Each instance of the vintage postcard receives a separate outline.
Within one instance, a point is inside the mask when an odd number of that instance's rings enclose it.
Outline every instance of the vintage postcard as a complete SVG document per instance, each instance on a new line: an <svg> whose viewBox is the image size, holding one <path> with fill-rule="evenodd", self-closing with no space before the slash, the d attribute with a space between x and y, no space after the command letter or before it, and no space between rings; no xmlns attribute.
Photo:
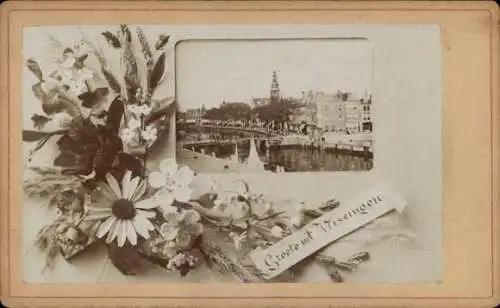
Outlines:
<svg viewBox="0 0 500 308"><path fill-rule="evenodd" d="M101 10L91 12L87 3L40 4L39 11L15 3L2 8L3 25L2 77L5 117L2 141L8 155L2 162L6 180L2 187L2 209L6 221L2 243L8 250L2 260L2 296L17 303L27 303L77 305L84 292L96 304L106 300L109 305L214 305L273 305L282 300L291 304L344 305L347 298L366 306L375 304L436 304L444 298L474 305L498 301L497 249L493 232L498 195L496 191L498 101L494 90L497 10L490 3L437 5L428 3L394 6L393 10L410 15L411 23L393 14L375 16L355 5L299 2L278 3L263 11L255 3L242 1L193 4L182 2L154 3L146 12L140 9L148 3L130 3L113 12L116 4L103 2ZM50 14L64 10L54 21ZM467 28L456 21L469 19ZM472 63L462 64L465 53Z"/></svg>
<svg viewBox="0 0 500 308"><path fill-rule="evenodd" d="M183 148L217 158L199 164L221 164L220 170L241 169L240 164L245 164L248 171L268 170L276 172L370 170L373 165L373 125L372 112L373 100L371 86L372 70L370 42L367 38L288 39L244 40L243 35L241 40L217 40L183 41L177 45L177 99L180 109L177 122L177 140Z"/></svg>

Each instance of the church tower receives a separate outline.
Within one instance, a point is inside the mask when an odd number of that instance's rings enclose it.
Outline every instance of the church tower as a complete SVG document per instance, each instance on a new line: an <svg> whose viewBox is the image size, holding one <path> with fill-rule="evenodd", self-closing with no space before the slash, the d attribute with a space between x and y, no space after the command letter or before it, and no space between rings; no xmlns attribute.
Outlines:
<svg viewBox="0 0 500 308"><path fill-rule="evenodd" d="M270 98L271 102L278 102L280 98L280 92L278 80L276 71L273 70L272 81L270 93Z"/></svg>

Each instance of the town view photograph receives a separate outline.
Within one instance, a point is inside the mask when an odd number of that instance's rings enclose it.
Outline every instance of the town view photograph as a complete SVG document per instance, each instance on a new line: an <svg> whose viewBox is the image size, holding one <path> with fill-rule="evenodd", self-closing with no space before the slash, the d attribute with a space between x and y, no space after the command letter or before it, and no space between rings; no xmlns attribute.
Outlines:
<svg viewBox="0 0 500 308"><path fill-rule="evenodd" d="M178 111L176 120L177 156L204 171L261 171L284 172L313 171L359 171L370 170L373 166L373 128L370 55L367 41L360 39L339 39L335 40L245 41L192 41L178 45L176 68Z"/></svg>

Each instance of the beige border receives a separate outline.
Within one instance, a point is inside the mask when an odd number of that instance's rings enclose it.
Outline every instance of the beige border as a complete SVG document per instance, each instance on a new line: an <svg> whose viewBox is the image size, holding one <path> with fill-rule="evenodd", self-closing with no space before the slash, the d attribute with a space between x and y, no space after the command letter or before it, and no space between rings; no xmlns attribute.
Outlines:
<svg viewBox="0 0 500 308"><path fill-rule="evenodd" d="M267 305L286 306L296 305L311 306L343 305L376 306L426 305L435 306L491 306L500 302L498 205L499 197L498 160L500 117L498 101L498 9L493 2L306 2L245 2L241 1L211 2L33 2L24 1L3 3L0 11L1 33L1 96L2 108L0 124L1 145L4 150L1 161L1 224L2 228L1 287L2 299L7 306L34 305L88 306L93 304L106 305L153 305L220 306L224 305L255 306ZM409 24L436 23L441 24L443 53L443 105L444 279L442 283L412 284L313 284L265 284L257 285L221 284L121 285L26 285L21 280L20 220L21 216L20 163L21 127L15 119L19 118L21 102L21 28L26 25L124 23L187 23L191 24L224 23L228 24L247 23L386 23Z"/></svg>

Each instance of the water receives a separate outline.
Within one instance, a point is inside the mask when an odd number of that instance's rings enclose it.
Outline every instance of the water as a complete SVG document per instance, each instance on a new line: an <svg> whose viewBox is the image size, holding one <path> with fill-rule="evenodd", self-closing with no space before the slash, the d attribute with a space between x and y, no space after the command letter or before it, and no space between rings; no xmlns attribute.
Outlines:
<svg viewBox="0 0 500 308"><path fill-rule="evenodd" d="M286 172L309 171L357 171L370 170L373 166L373 159L363 157L363 155L355 156L336 153L332 150L297 146L284 147L274 146L267 147L264 140L256 140L256 148L259 156L264 165L265 169L275 171L278 165L284 167ZM186 148L200 153L203 149L205 154L219 158L227 159L231 159L235 152L236 143L224 143L220 144L200 145L187 146ZM248 158L250 150L250 140L238 141L238 158L240 162L245 162Z"/></svg>

